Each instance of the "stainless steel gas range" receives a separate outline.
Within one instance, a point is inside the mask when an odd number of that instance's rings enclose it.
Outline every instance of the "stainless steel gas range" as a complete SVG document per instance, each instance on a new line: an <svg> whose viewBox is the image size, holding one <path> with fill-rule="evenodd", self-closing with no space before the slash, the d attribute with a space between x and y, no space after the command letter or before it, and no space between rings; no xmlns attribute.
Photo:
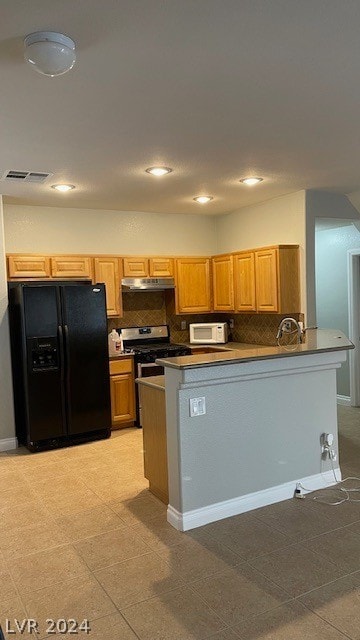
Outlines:
<svg viewBox="0 0 360 640"><path fill-rule="evenodd" d="M123 341L123 347L125 351L131 351L134 355L135 373L136 377L147 377L155 375L162 375L164 371L163 367L155 364L156 359L161 358L173 357L187 355L191 354L191 349L184 345L170 343L170 331L168 325L155 326L133 327L118 329ZM139 395L136 385L136 425L141 428L141 407L139 401Z"/></svg>

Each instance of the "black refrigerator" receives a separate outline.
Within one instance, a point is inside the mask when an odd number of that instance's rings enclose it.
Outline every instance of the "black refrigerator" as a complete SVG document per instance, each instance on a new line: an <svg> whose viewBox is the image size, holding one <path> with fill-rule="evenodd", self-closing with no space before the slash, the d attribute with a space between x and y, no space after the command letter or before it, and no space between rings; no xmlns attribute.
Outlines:
<svg viewBox="0 0 360 640"><path fill-rule="evenodd" d="M109 437L111 432L110 388L105 288L104 284L57 282L33 282L29 283L12 283L9 287L9 313L16 427L18 441L33 451L68 445L88 440Z"/></svg>

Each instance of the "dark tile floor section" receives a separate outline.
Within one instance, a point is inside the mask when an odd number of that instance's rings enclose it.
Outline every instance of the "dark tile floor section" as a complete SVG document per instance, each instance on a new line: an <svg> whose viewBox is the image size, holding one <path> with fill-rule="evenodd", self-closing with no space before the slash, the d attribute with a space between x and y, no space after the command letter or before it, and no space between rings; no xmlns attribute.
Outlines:
<svg viewBox="0 0 360 640"><path fill-rule="evenodd" d="M360 504L347 503L333 507L314 501L310 495L300 501L291 500L218 522L184 534L176 531L167 523L165 506L149 494L143 475L141 430L126 429L113 435L110 440L34 455L22 450L0 454L0 620L33 617L41 623L39 639L46 638L45 618L89 618L91 629L90 640L255 640L360 640ZM339 406L340 458L343 475L360 476L360 409ZM320 492L324 499L331 500L336 493L330 488ZM21 636L10 634L12 640Z"/></svg>

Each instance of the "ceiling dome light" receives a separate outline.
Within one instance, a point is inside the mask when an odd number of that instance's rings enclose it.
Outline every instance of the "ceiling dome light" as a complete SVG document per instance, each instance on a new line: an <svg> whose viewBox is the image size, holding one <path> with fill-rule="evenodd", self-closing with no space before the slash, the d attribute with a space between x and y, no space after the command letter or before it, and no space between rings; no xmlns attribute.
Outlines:
<svg viewBox="0 0 360 640"><path fill-rule="evenodd" d="M75 44L73 40L67 36L54 32L36 32L26 36L24 40L24 58L38 73L52 77L63 74L72 69L76 61Z"/></svg>
<svg viewBox="0 0 360 640"><path fill-rule="evenodd" d="M167 167L151 167L146 169L146 172L151 174L152 175L157 176L159 177L167 174L172 172L173 171L171 168Z"/></svg>
<svg viewBox="0 0 360 640"><path fill-rule="evenodd" d="M213 198L212 196L198 196L194 198L193 199L193 200L201 204L205 204L214 199Z"/></svg>
<svg viewBox="0 0 360 640"><path fill-rule="evenodd" d="M75 187L74 185L66 184L55 184L57 185L52 185L51 189L52 188L60 192L62 192L64 193L69 191L75 189Z"/></svg>
<svg viewBox="0 0 360 640"><path fill-rule="evenodd" d="M253 186L263 181L263 178L257 177L249 177L247 178L241 179L240 182L247 185L248 186Z"/></svg>

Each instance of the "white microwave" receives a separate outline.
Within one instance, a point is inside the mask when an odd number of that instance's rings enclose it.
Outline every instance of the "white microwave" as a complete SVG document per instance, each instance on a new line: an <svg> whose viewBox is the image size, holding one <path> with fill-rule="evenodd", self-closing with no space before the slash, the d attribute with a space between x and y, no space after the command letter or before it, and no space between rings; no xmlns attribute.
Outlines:
<svg viewBox="0 0 360 640"><path fill-rule="evenodd" d="M189 325L190 337L190 343L195 344L209 344L226 343L228 340L228 326L226 322L221 322L219 323L197 323Z"/></svg>

